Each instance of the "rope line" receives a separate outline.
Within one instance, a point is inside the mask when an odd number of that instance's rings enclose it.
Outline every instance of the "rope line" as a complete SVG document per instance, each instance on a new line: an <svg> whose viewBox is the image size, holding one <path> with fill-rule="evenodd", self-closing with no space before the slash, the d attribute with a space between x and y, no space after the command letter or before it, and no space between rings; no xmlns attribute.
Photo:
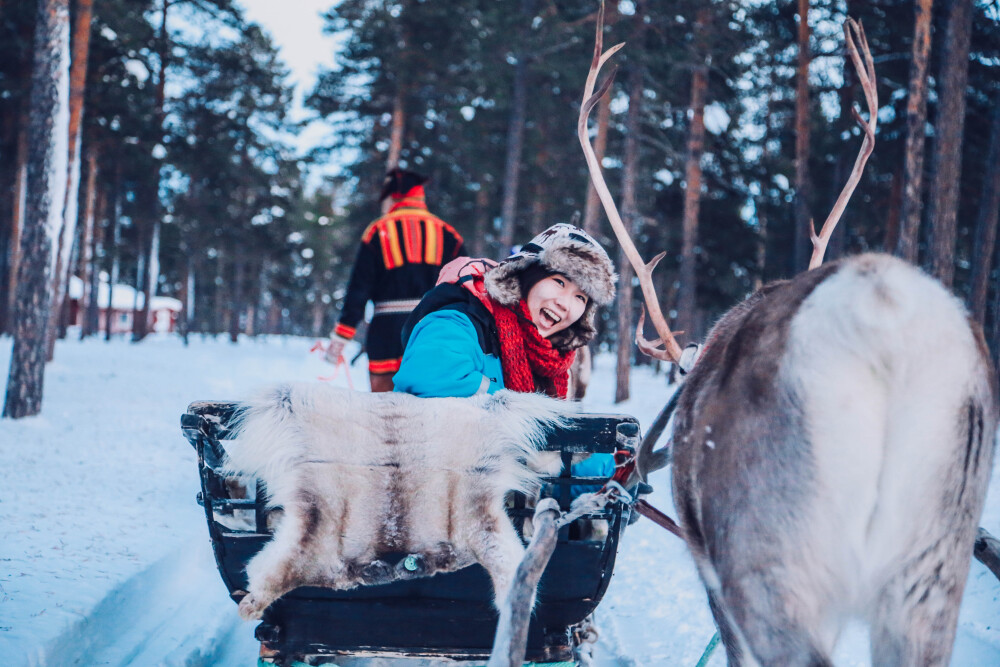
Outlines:
<svg viewBox="0 0 1000 667"><path fill-rule="evenodd" d="M707 646L698 662L697 662L696 667L706 667L713 652L720 642L721 637L718 631L716 631Z"/></svg>

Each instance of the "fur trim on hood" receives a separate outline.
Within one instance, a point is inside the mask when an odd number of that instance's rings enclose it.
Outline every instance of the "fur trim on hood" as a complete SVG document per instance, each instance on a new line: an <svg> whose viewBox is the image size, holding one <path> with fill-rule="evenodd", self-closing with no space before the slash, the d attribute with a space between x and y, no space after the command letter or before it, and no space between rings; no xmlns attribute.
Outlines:
<svg viewBox="0 0 1000 667"><path fill-rule="evenodd" d="M485 285L488 292L495 300L512 308L523 298L519 275L528 267L537 264L552 272L564 275L578 285L590 299L581 318L571 326L549 338L560 351L574 350L590 342L596 333L594 324L597 305L605 305L614 300L616 276L612 262L603 248L583 230L570 224L560 223L548 228L485 275Z"/></svg>

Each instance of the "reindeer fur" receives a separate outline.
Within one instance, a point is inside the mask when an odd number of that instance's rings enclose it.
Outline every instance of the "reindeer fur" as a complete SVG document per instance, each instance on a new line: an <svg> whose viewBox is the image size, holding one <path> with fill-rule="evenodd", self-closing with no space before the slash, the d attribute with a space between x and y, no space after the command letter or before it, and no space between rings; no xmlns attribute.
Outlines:
<svg viewBox="0 0 1000 667"><path fill-rule="evenodd" d="M234 472L264 480L271 504L285 510L270 542L247 564L248 592L238 607L243 618L259 618L269 603L298 586L319 586L339 589L455 570L478 561L490 573L497 602L504 601L524 550L504 508L504 497L509 490L536 491L541 474L557 474L560 465L558 454L537 452L548 427L561 423L573 410L571 404L537 395L501 391L492 396L426 399L398 393L360 393L318 384L287 384L274 387L243 405L235 439L227 443L228 467ZM417 556L418 569L413 573L386 560L408 554Z"/></svg>
<svg viewBox="0 0 1000 667"><path fill-rule="evenodd" d="M964 307L937 282L905 262L883 255L863 255L817 268L788 281L768 286L725 315L709 334L704 352L682 388L673 437L674 500L732 665L826 665L845 620L859 618L870 623L873 665L948 665L963 591L991 469L997 425L996 382L981 335L969 322Z"/></svg>

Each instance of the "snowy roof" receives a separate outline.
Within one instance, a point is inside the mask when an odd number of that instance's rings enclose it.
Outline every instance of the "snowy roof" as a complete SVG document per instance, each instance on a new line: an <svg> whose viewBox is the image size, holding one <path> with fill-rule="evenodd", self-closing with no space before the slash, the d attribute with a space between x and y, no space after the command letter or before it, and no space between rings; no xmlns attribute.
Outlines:
<svg viewBox="0 0 1000 667"><path fill-rule="evenodd" d="M114 310L129 310L142 307L144 302L144 295L130 286L122 284L114 285L112 305ZM152 300L152 310L168 310L179 312L182 308L181 302L175 298L163 296L154 296ZM83 282L78 276L70 276L69 293L70 298L80 299L83 295ZM108 301L109 286L107 282L103 280L99 283L98 292L98 304L103 307L107 305Z"/></svg>

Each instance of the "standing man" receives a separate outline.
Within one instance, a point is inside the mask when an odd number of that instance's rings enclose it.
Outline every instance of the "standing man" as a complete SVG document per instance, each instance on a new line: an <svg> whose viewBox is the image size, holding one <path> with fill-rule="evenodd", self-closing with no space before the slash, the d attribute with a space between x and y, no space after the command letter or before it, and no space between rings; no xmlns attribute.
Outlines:
<svg viewBox="0 0 1000 667"><path fill-rule="evenodd" d="M366 341L372 392L393 391L392 377L399 368L403 352L401 330L408 316L426 292L435 286L441 266L461 255L464 240L452 227L427 210L423 185L429 178L411 171L395 168L387 172L379 199L380 203L391 196L393 203L387 214L371 223L363 233L341 314L326 351L326 360L334 364L340 360L344 347L354 336L369 300L374 301L374 316L369 326Z"/></svg>

